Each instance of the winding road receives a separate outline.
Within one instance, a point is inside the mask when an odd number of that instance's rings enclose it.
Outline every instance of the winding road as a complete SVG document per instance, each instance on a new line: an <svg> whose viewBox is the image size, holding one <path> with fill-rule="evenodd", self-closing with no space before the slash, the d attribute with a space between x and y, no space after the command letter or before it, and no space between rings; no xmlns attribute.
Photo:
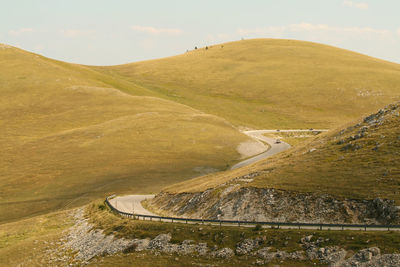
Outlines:
<svg viewBox="0 0 400 267"><path fill-rule="evenodd" d="M260 160L266 159L267 158L271 156L286 150L290 148L291 146L285 142L281 141L281 143L276 143L276 139L270 138L263 135L266 133L278 133L281 131L275 130L253 130L251 131L244 131L243 133L256 140L267 143L270 146L269 149L262 153L240 162L232 166L231 169L235 169L249 165Z"/></svg>
<svg viewBox="0 0 400 267"><path fill-rule="evenodd" d="M240 162L231 167L231 169L235 169L249 165L260 160L262 160L288 149L292 146L282 141L280 143L276 143L276 139L270 138L263 135L267 133L292 132L310 132L310 130L252 130L242 132L247 135L253 139L263 142L269 143L269 149L262 153ZM127 195L125 196L119 196L114 198L110 200L110 204L117 209L123 212L140 214L145 215L151 215L156 216L156 215L147 210L142 206L141 202L146 199L150 199L154 197L154 195ZM313 130L316 131L327 131L325 130Z"/></svg>
<svg viewBox="0 0 400 267"><path fill-rule="evenodd" d="M118 196L108 200L111 206L118 211L127 213L136 214L137 218L152 220L151 216L156 216L152 219L167 222L194 223L201 223L201 219L197 222L191 222L183 218L161 218L157 215L149 211L142 206L141 202L147 199L151 199L155 197L155 195L129 195L125 196ZM231 169L234 169L246 166L260 160L265 159L271 156L286 150L292 146L284 142L276 143L276 139L270 138L263 135L267 133L292 132L324 132L328 130L253 130L251 131L244 131L245 134L256 140L268 143L270 147L268 150L260 154L235 164ZM373 231L400 230L400 226L395 226L390 229L377 226L369 226L368 228L362 225L341 225L343 226L326 224L316 225L306 225L282 225L279 227L286 229L300 228L304 229L347 230L356 230ZM241 224L219 222L215 221L207 224L213 225L236 226L241 226ZM253 227L257 222L242 225L242 226Z"/></svg>

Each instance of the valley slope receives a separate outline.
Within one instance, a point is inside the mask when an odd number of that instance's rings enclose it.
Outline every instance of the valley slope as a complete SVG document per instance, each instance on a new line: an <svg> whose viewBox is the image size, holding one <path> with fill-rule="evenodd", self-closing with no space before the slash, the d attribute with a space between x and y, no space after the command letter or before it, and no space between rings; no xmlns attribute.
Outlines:
<svg viewBox="0 0 400 267"><path fill-rule="evenodd" d="M60 62L5 45L0 45L0 153L0 222L9 221L32 215L86 203L92 199L116 192L156 192L163 186L215 170L222 170L242 157L236 150L237 145L250 140L224 119L209 115L184 105L155 97L153 92L124 80L118 80L84 66ZM131 94L123 93L122 89Z"/></svg>

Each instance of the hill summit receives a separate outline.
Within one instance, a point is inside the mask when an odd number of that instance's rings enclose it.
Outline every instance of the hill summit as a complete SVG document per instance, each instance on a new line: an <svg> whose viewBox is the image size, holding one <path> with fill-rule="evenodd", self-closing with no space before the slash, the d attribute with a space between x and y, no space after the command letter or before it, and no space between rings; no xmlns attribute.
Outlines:
<svg viewBox="0 0 400 267"><path fill-rule="evenodd" d="M366 114L370 113L386 104L400 100L400 65L331 46L303 41L275 39L251 39L210 46L191 51L177 56L116 66L97 68L119 79L123 78L140 85L166 98L224 118L236 125L242 125L259 129L271 129L328 128L337 127Z"/></svg>

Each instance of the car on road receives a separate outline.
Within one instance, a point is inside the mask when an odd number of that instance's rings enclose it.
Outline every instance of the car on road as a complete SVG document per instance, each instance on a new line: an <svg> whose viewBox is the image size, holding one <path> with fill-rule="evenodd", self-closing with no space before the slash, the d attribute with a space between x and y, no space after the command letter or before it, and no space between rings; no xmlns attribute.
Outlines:
<svg viewBox="0 0 400 267"><path fill-rule="evenodd" d="M281 143L281 140L280 139L276 139L275 143L277 144Z"/></svg>

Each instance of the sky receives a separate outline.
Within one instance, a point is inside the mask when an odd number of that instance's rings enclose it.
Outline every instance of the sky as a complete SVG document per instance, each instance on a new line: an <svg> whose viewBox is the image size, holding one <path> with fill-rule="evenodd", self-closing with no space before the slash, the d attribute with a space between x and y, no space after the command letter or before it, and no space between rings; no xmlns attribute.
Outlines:
<svg viewBox="0 0 400 267"><path fill-rule="evenodd" d="M310 41L336 46L394 62L400 63L400 0L394 0L241 0L198 0L149 0L143 1L129 0L1 0L0 19L0 43L8 44L52 58L69 62L93 65L113 65L177 55L191 49L224 42L254 38L280 38Z"/></svg>

